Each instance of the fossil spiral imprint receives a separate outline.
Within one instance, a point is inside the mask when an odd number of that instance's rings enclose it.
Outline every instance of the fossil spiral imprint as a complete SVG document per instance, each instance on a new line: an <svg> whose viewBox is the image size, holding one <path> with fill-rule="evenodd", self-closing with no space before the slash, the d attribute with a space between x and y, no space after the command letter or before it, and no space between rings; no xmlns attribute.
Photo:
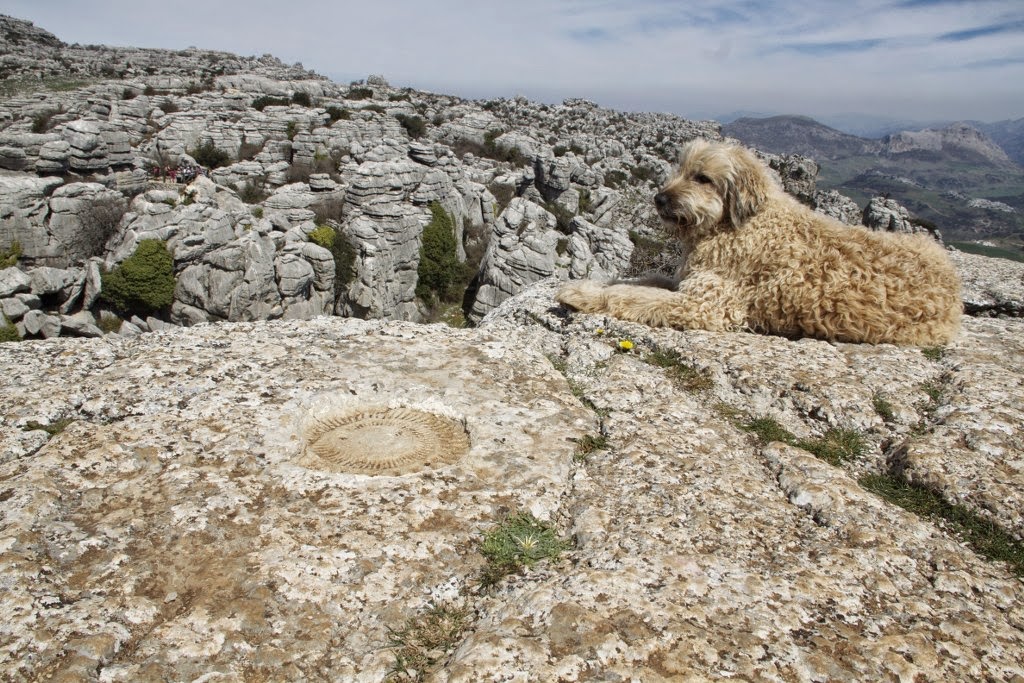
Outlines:
<svg viewBox="0 0 1024 683"><path fill-rule="evenodd" d="M465 428L460 422L443 416L408 408L373 408L337 413L317 422L306 434L307 448L301 464L310 467L330 471L374 475L397 475L449 464L459 459L469 449L469 438Z"/></svg>

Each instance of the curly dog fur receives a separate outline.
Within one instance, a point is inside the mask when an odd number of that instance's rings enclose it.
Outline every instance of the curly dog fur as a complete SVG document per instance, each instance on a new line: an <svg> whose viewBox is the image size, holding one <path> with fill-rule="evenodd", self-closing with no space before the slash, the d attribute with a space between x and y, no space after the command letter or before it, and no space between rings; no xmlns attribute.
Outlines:
<svg viewBox="0 0 1024 683"><path fill-rule="evenodd" d="M835 341L921 345L943 345L957 334L962 307L959 278L942 248L928 236L873 232L863 227L850 227L814 212L784 193L764 166L748 150L735 145L695 140L682 150L678 172L655 197L655 206L667 229L684 244L684 257L674 279L654 277L634 282L602 285L592 281L573 282L561 288L556 297L560 303L586 313L605 313L626 320L657 326L716 331L747 330L790 337L812 337Z"/></svg>

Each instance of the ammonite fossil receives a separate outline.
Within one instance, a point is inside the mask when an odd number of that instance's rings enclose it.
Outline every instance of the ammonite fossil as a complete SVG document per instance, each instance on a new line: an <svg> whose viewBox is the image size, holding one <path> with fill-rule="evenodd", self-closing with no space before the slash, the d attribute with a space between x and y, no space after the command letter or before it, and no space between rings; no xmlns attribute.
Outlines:
<svg viewBox="0 0 1024 683"><path fill-rule="evenodd" d="M451 464L463 456L469 448L469 436L462 422L447 417L415 409L378 407L349 409L330 414L312 423L305 433L307 445L301 461L304 466L327 471L373 475L400 475Z"/></svg>

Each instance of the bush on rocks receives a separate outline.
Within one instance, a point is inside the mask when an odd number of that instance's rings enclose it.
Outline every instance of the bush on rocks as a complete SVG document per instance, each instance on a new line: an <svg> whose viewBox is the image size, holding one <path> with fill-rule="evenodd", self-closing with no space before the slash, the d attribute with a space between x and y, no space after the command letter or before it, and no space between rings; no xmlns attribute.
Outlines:
<svg viewBox="0 0 1024 683"><path fill-rule="evenodd" d="M126 317L131 314L148 315L168 308L173 301L175 282L173 267L173 258L162 240L142 240L133 254L112 270L102 274L101 297Z"/></svg>
<svg viewBox="0 0 1024 683"><path fill-rule="evenodd" d="M198 164L207 168L213 169L230 164L232 160L230 155L227 152L216 147L212 140L206 140L198 147L190 151L189 155L193 157Z"/></svg>
<svg viewBox="0 0 1024 683"><path fill-rule="evenodd" d="M334 259L335 271L335 292L340 293L341 289L352 282L355 276L355 264L356 252L354 248L344 236L328 225L320 225L308 235L310 241L330 251Z"/></svg>
<svg viewBox="0 0 1024 683"><path fill-rule="evenodd" d="M434 303L438 300L450 302L461 300L464 286L468 279L467 266L458 260L458 245L455 234L453 217L437 202L432 202L429 207L433 217L423 230L416 290L416 296L426 303Z"/></svg>

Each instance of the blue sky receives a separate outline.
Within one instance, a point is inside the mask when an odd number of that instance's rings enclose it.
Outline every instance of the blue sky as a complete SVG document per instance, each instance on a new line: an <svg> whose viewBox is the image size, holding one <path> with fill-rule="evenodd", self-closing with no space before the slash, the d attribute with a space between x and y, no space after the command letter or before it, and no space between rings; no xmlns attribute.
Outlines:
<svg viewBox="0 0 1024 683"><path fill-rule="evenodd" d="M342 83L380 73L394 84L471 97L522 95L549 102L580 96L616 108L643 111L669 111L687 116L722 115L736 110L818 116L855 112L927 121L964 119L997 120L1024 116L1024 0L520 0L500 2L485 0L392 0L327 2L143 0L0 0L0 12L32 21L68 42L175 48L194 46L248 54L271 53L290 63L297 61Z"/></svg>

